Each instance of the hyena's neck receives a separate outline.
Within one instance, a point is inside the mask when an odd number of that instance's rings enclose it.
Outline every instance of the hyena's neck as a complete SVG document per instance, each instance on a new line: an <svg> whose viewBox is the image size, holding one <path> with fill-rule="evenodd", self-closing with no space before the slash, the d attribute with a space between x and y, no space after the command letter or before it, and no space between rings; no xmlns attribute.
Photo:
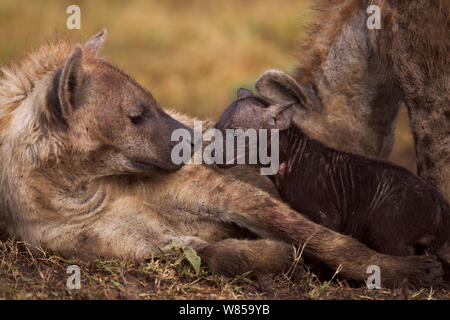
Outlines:
<svg viewBox="0 0 450 320"><path fill-rule="evenodd" d="M392 29L381 32L379 41L391 55L394 62L393 69L398 79L409 114L411 129L415 142L418 175L437 187L447 200L450 200L450 55L450 48L449 44L450 34L449 21L450 4L449 0L415 1L412 7L410 1L389 1L395 11L395 18L391 21Z"/></svg>
<svg viewBox="0 0 450 320"><path fill-rule="evenodd" d="M63 218L67 219L79 217L85 219L93 215L97 215L105 210L108 199L112 197L112 193L107 183L100 179L93 179L82 176L67 170L49 169L34 172L29 182L32 200L27 202L34 204L36 210L45 210L49 215L56 214L59 219Z"/></svg>
<svg viewBox="0 0 450 320"><path fill-rule="evenodd" d="M400 108L400 93L393 77L389 58L377 56L378 50L376 40L366 26L368 1L358 1L336 2L336 7L329 3L330 9L325 7L319 30L310 38L299 67L294 76L298 82L315 88L318 98L323 106L323 110L313 110L310 119L300 118L294 120L309 136L318 140L333 148L371 157L388 157L393 147L395 122ZM383 8L383 14L389 8Z"/></svg>
<svg viewBox="0 0 450 320"><path fill-rule="evenodd" d="M318 115L311 118L312 121L294 120L308 135L322 142L331 148L375 158L387 158L393 150L395 124L400 107L400 101L397 95L389 90L383 90L374 94L375 90L366 93L367 86L362 85L358 88L359 84L354 86L355 92L342 92L339 88L334 86L326 80L326 76L318 75L314 81L318 84L318 94L325 108Z"/></svg>
<svg viewBox="0 0 450 320"><path fill-rule="evenodd" d="M280 164L286 165L286 169L289 170L294 166L298 166L301 161L304 152L310 139L294 124L289 127L290 128L279 133L279 159Z"/></svg>
<svg viewBox="0 0 450 320"><path fill-rule="evenodd" d="M348 159L350 154L328 147L319 141L311 138L300 129L297 125L293 124L288 130L281 131L279 137L279 146L280 163L285 163L286 167L289 171L310 170L312 167L311 163L306 162L304 155L307 154L307 159L321 159L321 161L327 161L328 159L337 158Z"/></svg>

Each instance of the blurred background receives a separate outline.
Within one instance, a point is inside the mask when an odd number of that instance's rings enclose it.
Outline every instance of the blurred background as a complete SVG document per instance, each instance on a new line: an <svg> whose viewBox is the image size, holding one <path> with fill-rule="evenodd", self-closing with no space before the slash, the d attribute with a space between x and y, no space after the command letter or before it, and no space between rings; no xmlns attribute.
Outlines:
<svg viewBox="0 0 450 320"><path fill-rule="evenodd" d="M153 94L163 107L170 107L193 116L217 118L225 107L234 99L237 88L242 87L252 88L254 82L265 70L273 68L291 72L295 69L297 57L301 55L300 42L306 36L308 24L314 20L313 0L144 0L126 1L98 0L94 1L0 0L0 65L8 64L19 59L27 52L56 37L64 37L83 42L106 26L109 34L103 53L109 60L132 76ZM415 171L414 149L406 112L403 107L397 127L395 145L391 160L396 163ZM81 29L68 30L66 26L67 15L66 8L74 3L81 8Z"/></svg>

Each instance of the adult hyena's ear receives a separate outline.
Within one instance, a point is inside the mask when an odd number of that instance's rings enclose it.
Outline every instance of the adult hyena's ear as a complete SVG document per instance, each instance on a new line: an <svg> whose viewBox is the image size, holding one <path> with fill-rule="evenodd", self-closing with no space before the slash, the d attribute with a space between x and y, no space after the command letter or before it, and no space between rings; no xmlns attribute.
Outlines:
<svg viewBox="0 0 450 320"><path fill-rule="evenodd" d="M320 109L321 105L314 91L307 85L297 83L295 79L283 72L278 70L268 70L255 82L255 88L259 95L275 103L294 102L296 108L308 110L310 111Z"/></svg>
<svg viewBox="0 0 450 320"><path fill-rule="evenodd" d="M56 73L52 81L47 98L47 105L45 111L45 119L49 122L54 122L65 123L67 118L71 115L75 108L77 94L79 94L80 89L83 79L84 74L82 65L83 55L83 49L81 45L78 45L60 69Z"/></svg>
<svg viewBox="0 0 450 320"><path fill-rule="evenodd" d="M102 47L107 37L107 30L104 28L103 30L94 36L88 41L84 44L85 48L91 51L95 54L97 54Z"/></svg>
<svg viewBox="0 0 450 320"><path fill-rule="evenodd" d="M264 121L269 128L274 129L285 130L289 128L292 122L292 108L295 102L285 102L283 103L275 104L271 105L263 110L264 114Z"/></svg>

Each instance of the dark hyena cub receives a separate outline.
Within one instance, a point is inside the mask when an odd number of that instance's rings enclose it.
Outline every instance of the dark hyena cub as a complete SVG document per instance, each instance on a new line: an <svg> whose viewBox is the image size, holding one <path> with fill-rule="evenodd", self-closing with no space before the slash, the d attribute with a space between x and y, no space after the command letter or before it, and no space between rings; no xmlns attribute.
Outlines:
<svg viewBox="0 0 450 320"><path fill-rule="evenodd" d="M320 142L309 137L291 121L293 104L305 108L302 103L305 99L298 88L292 87L287 90L293 94L287 103L273 104L253 95L250 90L240 89L238 93L238 99L226 109L215 126L218 130L233 129L279 129L280 170L272 178L283 199L298 211L306 215L315 222L342 233L350 235L378 251L384 253L398 255L422 254L426 251L438 255L446 264L450 263L449 231L450 227L450 207L441 194L433 187L407 170L383 161L379 161L329 148ZM285 82L295 85L295 81L291 78Z"/></svg>

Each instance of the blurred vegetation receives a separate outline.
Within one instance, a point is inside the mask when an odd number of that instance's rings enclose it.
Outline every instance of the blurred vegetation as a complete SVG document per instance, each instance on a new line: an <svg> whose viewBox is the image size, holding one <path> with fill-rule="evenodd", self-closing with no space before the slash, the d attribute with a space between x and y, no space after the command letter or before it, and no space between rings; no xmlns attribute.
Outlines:
<svg viewBox="0 0 450 320"><path fill-rule="evenodd" d="M162 106L174 108L191 115L203 117L217 117L235 96L236 89L241 86L251 88L257 77L265 70L275 68L290 72L296 67L296 57L300 55L300 40L305 37L308 24L315 18L311 6L314 0L176 0L124 1L98 0L94 1L0 0L0 64L8 63L19 58L26 52L57 36L84 41L104 27L108 28L109 38L103 51L104 55L150 90ZM392 157L393 161L412 169L416 166L406 113L402 112L398 126L395 149ZM66 7L75 3L81 7L81 30L67 30L66 25Z"/></svg>

